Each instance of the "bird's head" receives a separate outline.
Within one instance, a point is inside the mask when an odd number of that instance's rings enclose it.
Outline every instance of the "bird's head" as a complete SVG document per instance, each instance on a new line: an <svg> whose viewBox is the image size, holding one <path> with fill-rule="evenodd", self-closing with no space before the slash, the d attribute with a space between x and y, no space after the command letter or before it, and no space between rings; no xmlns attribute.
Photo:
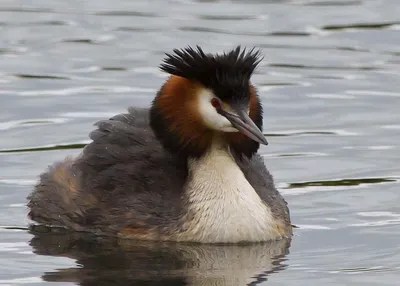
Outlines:
<svg viewBox="0 0 400 286"><path fill-rule="evenodd" d="M254 70L261 60L259 52L254 50L247 51L239 47L226 53L214 55L204 53L200 46L195 49L190 47L180 50L174 50L173 54L168 54L161 65L161 69L171 75L156 96L150 111L150 123L157 137L168 151L194 157L200 157L212 143L215 138L222 138L230 149L240 155L251 157L258 149L260 143L266 145L267 141L262 133L262 107L255 88L250 82L250 78Z"/></svg>

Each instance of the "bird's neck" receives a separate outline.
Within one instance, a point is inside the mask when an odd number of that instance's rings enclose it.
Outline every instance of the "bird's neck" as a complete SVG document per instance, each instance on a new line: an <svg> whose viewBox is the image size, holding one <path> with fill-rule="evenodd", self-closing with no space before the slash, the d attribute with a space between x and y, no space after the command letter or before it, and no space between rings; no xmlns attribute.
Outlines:
<svg viewBox="0 0 400 286"><path fill-rule="evenodd" d="M226 141L221 138L217 137L212 142L206 152L200 158L190 157L188 159L188 167L190 179L199 183L204 186L212 184L216 185L222 181L233 179L236 172L242 173ZM243 177L246 181L248 183L246 179Z"/></svg>
<svg viewBox="0 0 400 286"><path fill-rule="evenodd" d="M193 223L190 224L186 239L207 242L228 242L251 241L261 241L269 234L272 217L271 212L262 201L239 167L226 144L222 141L216 140L202 157L188 159L188 179L185 194L188 216Z"/></svg>
<svg viewBox="0 0 400 286"><path fill-rule="evenodd" d="M225 198L233 195L240 190L246 190L252 188L236 161L232 153L228 144L223 140L216 138L211 144L207 151L200 158L188 158L188 191L190 196L197 199L206 201L218 198Z"/></svg>

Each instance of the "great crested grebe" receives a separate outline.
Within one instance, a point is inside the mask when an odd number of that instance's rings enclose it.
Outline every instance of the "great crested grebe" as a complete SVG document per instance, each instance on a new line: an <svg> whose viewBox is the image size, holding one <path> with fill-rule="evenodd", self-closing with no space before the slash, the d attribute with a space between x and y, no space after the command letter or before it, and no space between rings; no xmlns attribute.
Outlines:
<svg viewBox="0 0 400 286"><path fill-rule="evenodd" d="M257 152L260 144L268 144L262 133L262 107L255 88L250 81L252 73L261 60L259 51L237 48L227 53L212 55L204 53L199 46L195 49L188 47L167 55L160 68L171 75L157 94L150 109L129 108L127 113L96 123L97 129L90 134L91 141L76 160L69 158L52 166L41 177L33 192L29 197L30 218L41 224L64 227L77 231L89 231L97 234L136 239L212 243L259 242L292 236L292 229L287 204L275 187L272 177Z"/></svg>

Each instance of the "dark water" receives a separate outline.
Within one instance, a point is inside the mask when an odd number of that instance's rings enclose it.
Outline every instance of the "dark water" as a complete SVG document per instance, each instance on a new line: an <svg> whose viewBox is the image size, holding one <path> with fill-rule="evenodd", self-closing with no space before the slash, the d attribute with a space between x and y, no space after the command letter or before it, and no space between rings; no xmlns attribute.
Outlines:
<svg viewBox="0 0 400 286"><path fill-rule="evenodd" d="M50 285L54 282L64 282L56 285L204 285L343 285L397 285L400 272L400 48L400 5L398 0L201 1L153 1L91 0L79 1L39 0L33 1L1 0L0 8L0 285ZM91 237L41 230L33 235L28 229L26 198L38 176L49 164L68 155L77 155L87 141L94 122L124 111L127 106L148 106L165 77L156 69L164 53L191 44L199 44L212 53L238 45L262 47L265 58L252 81L259 87L265 110L264 124L270 145L261 151L291 209L293 222L298 226L290 245L287 241L251 246L202 246L97 240Z"/></svg>

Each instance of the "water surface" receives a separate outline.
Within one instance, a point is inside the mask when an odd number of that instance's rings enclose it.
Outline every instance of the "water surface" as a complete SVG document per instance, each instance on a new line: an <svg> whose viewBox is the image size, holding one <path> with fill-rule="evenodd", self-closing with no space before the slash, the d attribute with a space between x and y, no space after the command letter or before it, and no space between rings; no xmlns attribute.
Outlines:
<svg viewBox="0 0 400 286"><path fill-rule="evenodd" d="M400 111L400 13L398 0L188 1L126 1L96 0L78 1L42 0L34 1L2 0L0 7L0 285L96 285L324 285L397 285L400 272L400 210L399 205ZM176 48L196 44L211 52L227 50L237 45L261 47L265 57L253 79L262 99L265 111L264 130L270 143L261 152L282 193L289 203L293 222L298 226L292 240L251 246L208 246L117 241L46 229L28 230L26 198L41 172L54 161L79 154L95 122L126 110L129 105L147 107L166 77L156 69L164 53Z"/></svg>

